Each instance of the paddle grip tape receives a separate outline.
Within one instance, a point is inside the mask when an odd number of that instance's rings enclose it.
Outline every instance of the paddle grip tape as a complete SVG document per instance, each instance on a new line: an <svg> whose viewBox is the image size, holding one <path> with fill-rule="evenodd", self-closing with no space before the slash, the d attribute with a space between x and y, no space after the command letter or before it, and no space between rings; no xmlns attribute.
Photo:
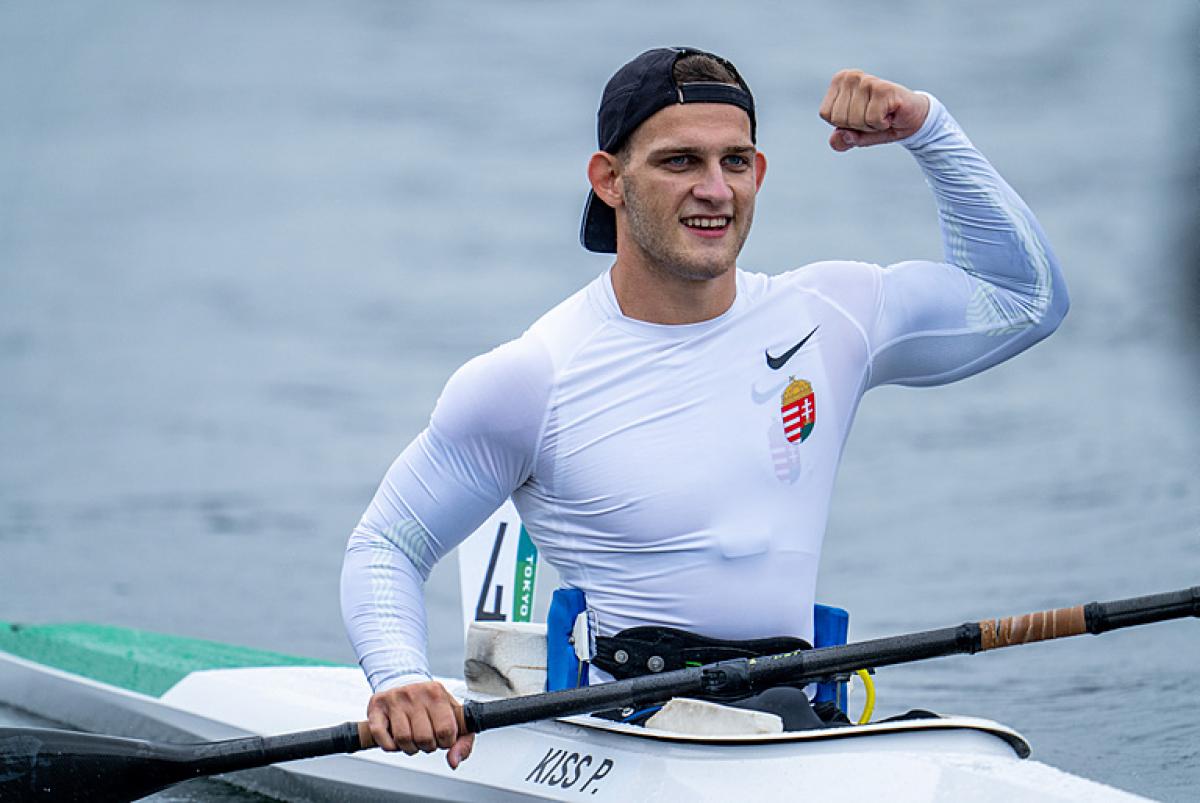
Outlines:
<svg viewBox="0 0 1200 803"><path fill-rule="evenodd" d="M979 621L982 651L1064 637L1078 635L1089 632L1083 604L1071 607L1032 613L995 620Z"/></svg>
<svg viewBox="0 0 1200 803"><path fill-rule="evenodd" d="M1200 617L1200 586L1182 590L1101 603L1097 602L1065 608L979 622L981 633L981 649L985 650L1087 633L1098 634L1121 628L1185 617Z"/></svg>

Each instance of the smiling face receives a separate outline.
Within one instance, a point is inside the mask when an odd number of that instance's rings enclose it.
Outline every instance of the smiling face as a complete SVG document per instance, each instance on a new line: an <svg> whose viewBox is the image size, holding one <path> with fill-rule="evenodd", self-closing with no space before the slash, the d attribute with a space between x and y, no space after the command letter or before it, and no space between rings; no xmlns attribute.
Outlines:
<svg viewBox="0 0 1200 803"><path fill-rule="evenodd" d="M620 158L613 185L617 223L618 260L642 266L657 273L692 281L714 279L730 272L749 232L753 216L755 196L765 174L765 160L751 141L749 117L740 108L719 102L671 105L654 114L634 132Z"/></svg>

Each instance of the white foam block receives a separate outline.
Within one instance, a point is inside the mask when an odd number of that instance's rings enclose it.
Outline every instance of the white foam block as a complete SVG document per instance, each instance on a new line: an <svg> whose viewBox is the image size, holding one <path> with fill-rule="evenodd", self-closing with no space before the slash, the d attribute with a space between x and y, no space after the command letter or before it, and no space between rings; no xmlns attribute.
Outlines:
<svg viewBox="0 0 1200 803"><path fill-rule="evenodd" d="M782 719L775 714L731 707L711 702L687 698L673 698L645 723L645 727L673 732L700 735L770 734L783 732Z"/></svg>
<svg viewBox="0 0 1200 803"><path fill-rule="evenodd" d="M544 625L535 623L473 622L467 633L464 673L468 688L475 692L504 697L544 692L546 680L546 634Z"/></svg>

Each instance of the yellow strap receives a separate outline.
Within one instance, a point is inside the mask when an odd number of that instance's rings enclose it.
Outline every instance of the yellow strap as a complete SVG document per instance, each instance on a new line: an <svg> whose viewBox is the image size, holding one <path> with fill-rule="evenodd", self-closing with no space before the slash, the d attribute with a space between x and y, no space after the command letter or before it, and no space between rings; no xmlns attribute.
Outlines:
<svg viewBox="0 0 1200 803"><path fill-rule="evenodd" d="M875 687L871 676L868 671L860 669L856 671L857 676L862 680L866 695L866 699L863 710L856 724L861 725L868 724L874 709L876 696Z"/></svg>

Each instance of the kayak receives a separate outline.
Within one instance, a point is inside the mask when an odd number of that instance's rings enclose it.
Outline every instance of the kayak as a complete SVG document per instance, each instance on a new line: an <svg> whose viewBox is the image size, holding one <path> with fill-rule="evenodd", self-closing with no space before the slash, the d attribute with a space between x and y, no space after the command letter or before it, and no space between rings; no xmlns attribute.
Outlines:
<svg viewBox="0 0 1200 803"><path fill-rule="evenodd" d="M454 772L441 754L408 756L373 750L304 760L223 776L227 781L281 800L659 800L783 799L929 801L1128 801L1145 799L1031 760L1029 743L1010 727L983 719L955 716L786 733L698 735L621 724L584 715L512 726L479 735L472 757ZM363 718L370 690L359 668L204 641L94 624L27 626L0 623L0 702L74 728L161 741L204 741L305 730ZM458 678L441 680L459 699L480 699Z"/></svg>

